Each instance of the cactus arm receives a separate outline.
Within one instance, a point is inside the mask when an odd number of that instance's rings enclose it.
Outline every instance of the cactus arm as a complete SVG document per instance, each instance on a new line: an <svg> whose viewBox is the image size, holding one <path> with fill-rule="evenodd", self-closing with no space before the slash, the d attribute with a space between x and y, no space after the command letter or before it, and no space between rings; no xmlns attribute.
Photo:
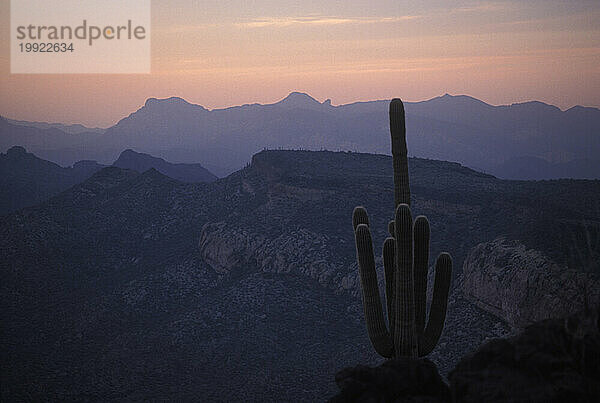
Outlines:
<svg viewBox="0 0 600 403"><path fill-rule="evenodd" d="M394 286L395 250L395 242L394 238L388 237L385 241L383 247L383 256L386 291L386 303L389 328L393 340L395 326L394 319L395 319L393 302L394 300Z"/></svg>
<svg viewBox="0 0 600 403"><path fill-rule="evenodd" d="M410 194L408 170L406 137L405 118L404 106L400 99L396 98L391 101L389 109L390 125L394 173L394 184L395 206L402 204L410 205Z"/></svg>
<svg viewBox="0 0 600 403"><path fill-rule="evenodd" d="M359 206L354 209L353 214L353 230L356 231L358 225L361 224L369 225L368 215L366 210L363 206Z"/></svg>
<svg viewBox="0 0 600 403"><path fill-rule="evenodd" d="M396 234L395 262L396 270L394 274L395 282L395 305L394 310L395 316L394 343L396 356L403 356L416 358L418 353L415 320L414 293L413 250L412 240L413 236L413 227L412 218L409 206L405 204L400 204L396 210L395 227Z"/></svg>
<svg viewBox="0 0 600 403"><path fill-rule="evenodd" d="M452 260L449 254L445 253L441 253L436 262L434 286L433 295L428 322L424 332L419 341L419 356L423 356L429 354L434 348L438 342L443 329L446 315L449 291L451 282Z"/></svg>
<svg viewBox="0 0 600 403"><path fill-rule="evenodd" d="M417 335L421 335L424 331L426 316L426 309L427 307L426 300L428 265L429 251L430 229L428 219L422 215L416 218L414 225L414 273L415 305L415 316Z"/></svg>
<svg viewBox="0 0 600 403"><path fill-rule="evenodd" d="M394 350L391 337L384 319L377 280L370 230L366 224L362 223L357 226L355 233L355 237L359 268L365 318L369 337L374 348L382 356L388 358L392 356Z"/></svg>

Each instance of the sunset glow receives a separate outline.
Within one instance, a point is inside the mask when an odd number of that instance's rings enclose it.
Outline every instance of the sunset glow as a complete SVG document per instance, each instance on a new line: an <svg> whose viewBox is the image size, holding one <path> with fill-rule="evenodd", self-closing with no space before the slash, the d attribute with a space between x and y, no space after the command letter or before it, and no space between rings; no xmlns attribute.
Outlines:
<svg viewBox="0 0 600 403"><path fill-rule="evenodd" d="M331 1L186 1L152 2L152 74L145 75L11 75L8 61L10 0L2 0L0 11L2 22L0 77L0 115L15 119L85 124L91 126L109 126L141 106L148 97L178 96L211 109L252 102L267 103L278 101L292 91L303 91L322 101L328 98L335 104L400 96L409 101L423 100L446 93L471 95L492 104L502 104L536 99L565 108L577 105L600 107L600 3L596 1L460 1L456 2L428 1Z"/></svg>

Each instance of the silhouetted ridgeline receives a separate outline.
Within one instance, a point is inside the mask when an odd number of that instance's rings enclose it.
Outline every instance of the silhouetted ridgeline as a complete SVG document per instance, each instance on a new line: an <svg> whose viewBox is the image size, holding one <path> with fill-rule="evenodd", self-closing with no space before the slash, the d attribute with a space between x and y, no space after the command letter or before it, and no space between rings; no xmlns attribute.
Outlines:
<svg viewBox="0 0 600 403"><path fill-rule="evenodd" d="M66 133L71 134L80 134L84 133L95 134L101 134L105 132L105 129L97 128L92 128L84 126L80 124L71 124L69 125L57 123L37 122L33 122L23 121L17 120L7 119L8 123L15 125L22 126L31 127L41 129L58 129Z"/></svg>
<svg viewBox="0 0 600 403"><path fill-rule="evenodd" d="M341 367L379 363L366 335L359 293L351 217L353 208L360 203L368 209L376 245L382 245L393 204L391 157L370 154L294 151L265 151L254 155L251 166L211 183L185 184L153 170L140 173L111 166L43 203L0 218L0 313L3 326L0 343L3 380L2 400L162 399L193 400L201 396L208 400L321 400L336 393L334 375ZM589 259L573 253L571 239L581 239L587 231L597 231L600 182L571 180L539 182L504 181L452 163L409 158L413 214L425 214L431 222L431 253L434 257L443 249L452 251L456 272L444 333L430 357L445 375L461 357L490 337L508 335L510 326L477 305L476 281L461 287L471 267L462 268L465 261L476 262L476 246L500 238L520 243L525 251L537 251L559 268L585 269ZM504 286L506 280L493 275L493 266L507 267L517 260L483 262L490 267L486 282ZM550 230L567 226L575 238L565 238ZM529 286L538 293L555 292L541 282ZM582 303L575 300L563 302L574 310ZM561 278L564 283L579 279Z"/></svg>
<svg viewBox="0 0 600 403"><path fill-rule="evenodd" d="M168 162L163 159L154 157L150 155L133 151L128 149L122 152L117 160L112 165L122 168L131 169L140 172L144 172L149 169L153 168L162 173L174 179L184 182L194 183L203 182L212 182L218 178L199 164L173 164Z"/></svg>
<svg viewBox="0 0 600 403"><path fill-rule="evenodd" d="M39 158L31 153L27 153L23 147L16 146L9 149L6 154L0 154L0 181L3 191L0 197L0 216L20 209L40 203L78 183L82 182L104 167L95 161L78 161L71 167L65 168L53 163ZM143 172L153 168L170 177L185 182L210 182L217 180L215 176L199 164L173 164L161 159L129 150L125 150L113 165L123 168Z"/></svg>
<svg viewBox="0 0 600 403"><path fill-rule="evenodd" d="M94 161L81 161L68 168L64 168L54 163L43 160L26 151L23 147L16 146L11 148L4 154L0 154L0 187L2 191L0 195L0 215L14 211L24 207L33 206L86 179L103 167Z"/></svg>
<svg viewBox="0 0 600 403"><path fill-rule="evenodd" d="M294 92L274 104L249 104L221 109L210 110L177 97L163 99L149 98L138 110L128 114L116 124L102 132L86 131L73 134L45 125L20 123L16 125L0 117L0 151L21 144L43 158L68 166L81 159L96 160L103 163L112 163L124 149L129 148L173 161L192 163L201 162L204 167L219 176L224 176L244 166L253 154L265 148L349 150L389 154L388 100L355 103L336 106L327 101L320 102L306 94ZM469 96L451 96L447 94L423 102L405 103L408 148L413 156L453 161L506 178L525 179L578 178L600 178L600 139L600 110L596 108L574 107L565 111L540 102L528 102L494 107Z"/></svg>

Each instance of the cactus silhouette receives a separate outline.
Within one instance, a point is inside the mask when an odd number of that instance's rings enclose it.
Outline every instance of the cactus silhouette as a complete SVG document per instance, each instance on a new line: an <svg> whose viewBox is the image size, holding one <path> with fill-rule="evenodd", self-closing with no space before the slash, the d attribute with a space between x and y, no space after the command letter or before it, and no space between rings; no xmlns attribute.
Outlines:
<svg viewBox="0 0 600 403"><path fill-rule="evenodd" d="M369 337L376 351L382 356L388 358L405 356L414 358L428 355L438 342L443 329L447 307L447 302L451 279L452 261L450 255L446 253L440 254L436 262L433 296L428 320L426 322L426 300L430 227L426 217L420 216L413 222L410 207L410 194L408 170L404 106L400 99L393 99L389 111L394 173L395 201L395 219L389 223L388 230L391 236L386 239L383 246L383 256L387 315L389 324L385 322L380 298L367 211L362 207L355 207L353 214L353 221L365 316Z"/></svg>

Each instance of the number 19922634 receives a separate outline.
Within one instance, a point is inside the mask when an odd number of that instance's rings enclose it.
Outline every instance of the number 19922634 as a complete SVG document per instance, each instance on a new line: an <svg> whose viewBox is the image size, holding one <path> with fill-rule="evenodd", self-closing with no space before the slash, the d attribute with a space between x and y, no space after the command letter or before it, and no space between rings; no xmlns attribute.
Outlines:
<svg viewBox="0 0 600 403"><path fill-rule="evenodd" d="M55 43L47 42L49 43L41 42L43 43L31 42L27 42L25 43L19 43L19 47L21 52L30 52L49 53L70 52L74 52L73 43Z"/></svg>

